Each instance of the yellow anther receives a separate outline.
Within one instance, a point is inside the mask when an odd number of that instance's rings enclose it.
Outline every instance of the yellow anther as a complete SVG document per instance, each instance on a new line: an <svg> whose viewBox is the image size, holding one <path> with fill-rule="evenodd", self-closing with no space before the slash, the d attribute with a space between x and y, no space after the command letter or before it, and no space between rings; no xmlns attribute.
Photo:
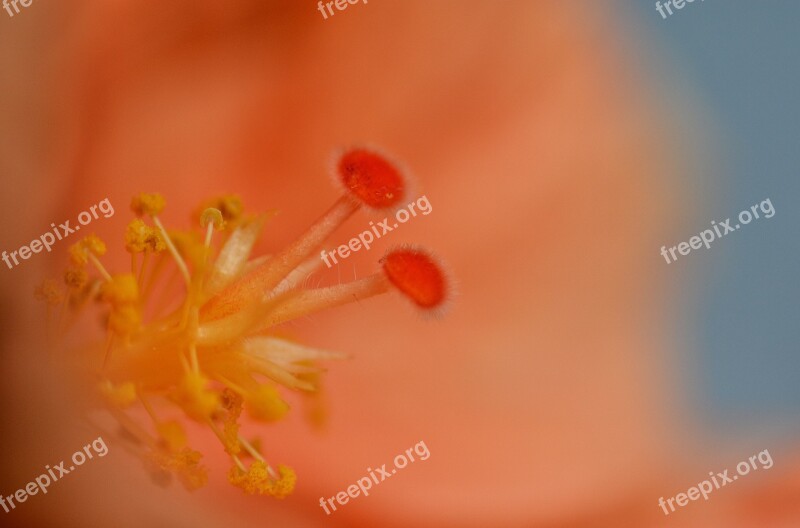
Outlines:
<svg viewBox="0 0 800 528"><path fill-rule="evenodd" d="M204 486L207 482L207 470L199 464L202 456L199 452L187 448L183 448L175 453L166 453L161 450L151 452L148 456L148 462L156 468L177 474L183 485L190 490L194 490Z"/></svg>
<svg viewBox="0 0 800 528"><path fill-rule="evenodd" d="M244 207L240 198L234 195L228 195L219 198L219 201L217 207L221 212L226 221L236 221L241 217L244 211Z"/></svg>
<svg viewBox="0 0 800 528"><path fill-rule="evenodd" d="M34 297L38 300L45 301L48 305L52 306L60 304L64 298L63 292L59 289L56 281L52 279L47 279L34 289Z"/></svg>
<svg viewBox="0 0 800 528"><path fill-rule="evenodd" d="M241 452L241 447L238 436L239 434L239 427L238 420L241 414L243 406L243 398L233 390L225 388L220 395L220 403L226 412L223 421L222 441L226 452L232 456L237 455Z"/></svg>
<svg viewBox="0 0 800 528"><path fill-rule="evenodd" d="M220 210L215 208L207 208L202 212L200 219L200 223L201 227L206 228L209 224L213 224L215 230L222 230L225 226L225 221L222 214Z"/></svg>
<svg viewBox="0 0 800 528"><path fill-rule="evenodd" d="M154 253L164 251L167 247L163 237L158 229L150 227L145 242L145 250Z"/></svg>
<svg viewBox="0 0 800 528"><path fill-rule="evenodd" d="M187 445L187 438L184 428L176 421L159 422L156 426L157 431L165 447L171 451L179 451Z"/></svg>
<svg viewBox="0 0 800 528"><path fill-rule="evenodd" d="M104 255L106 252L106 245L100 238L93 234L91 234L84 239L83 242L85 249L91 254L98 257Z"/></svg>
<svg viewBox="0 0 800 528"><path fill-rule="evenodd" d="M297 478L295 472L291 467L283 465L278 466L279 477L273 484L271 495L277 498L281 499L291 494L295 487Z"/></svg>
<svg viewBox="0 0 800 528"><path fill-rule="evenodd" d="M163 196L158 193L141 193L134 197L131 202L131 210L138 216L142 216L146 215L151 217L159 214L165 208L166 202Z"/></svg>
<svg viewBox="0 0 800 528"><path fill-rule="evenodd" d="M136 277L133 274L127 273L125 274L119 274L112 276L112 280L103 284L101 291L101 296L103 300L107 301L116 306L120 306L130 304L134 304L138 301L139 295Z"/></svg>
<svg viewBox="0 0 800 528"><path fill-rule="evenodd" d="M169 235L179 255L197 267L202 265L205 259L205 247L196 232L169 231Z"/></svg>
<svg viewBox="0 0 800 528"><path fill-rule="evenodd" d="M136 401L137 397L135 385L131 382L126 382L114 385L110 380L104 380L99 385L99 390L108 403L120 408L125 408L130 406Z"/></svg>
<svg viewBox="0 0 800 528"><path fill-rule="evenodd" d="M141 324L141 314L137 306L130 304L124 304L113 307L109 315L108 325L110 330L114 333L121 336L129 336L135 333L139 328Z"/></svg>
<svg viewBox="0 0 800 528"><path fill-rule="evenodd" d="M76 309L85 304L88 300L97 298L102 283L97 279L89 281L79 288L70 291L69 300L69 305L71 309Z"/></svg>
<svg viewBox="0 0 800 528"><path fill-rule="evenodd" d="M137 218L132 221L127 227L125 237L125 244L126 250L130 253L159 252L166 249L166 245L158 229L147 225L142 220Z"/></svg>
<svg viewBox="0 0 800 528"><path fill-rule="evenodd" d="M223 219L227 222L237 222L243 215L244 211L244 207L240 198L234 195L226 195L211 199L202 203L195 214L195 218L202 215L208 208L213 208L219 210Z"/></svg>
<svg viewBox="0 0 800 528"><path fill-rule="evenodd" d="M211 417L218 407L219 403L219 398L217 394L206 388L208 380L200 373L191 371L185 374L176 392L175 397L176 402L180 405L191 418L201 422L206 422Z"/></svg>
<svg viewBox="0 0 800 528"><path fill-rule="evenodd" d="M288 404L281 399L277 390L272 385L261 385L254 391L245 396L247 408L250 415L255 419L267 422L271 422L279 420L288 412L289 408Z"/></svg>
<svg viewBox="0 0 800 528"><path fill-rule="evenodd" d="M242 407L243 401L242 397L238 393L227 387L220 392L220 403L227 412L233 414L237 417L240 415Z"/></svg>
<svg viewBox="0 0 800 528"><path fill-rule="evenodd" d="M149 230L149 227L141 219L137 218L130 222L126 228L125 239L125 244L126 250L130 253L140 253L145 251L146 245L146 241Z"/></svg>
<svg viewBox="0 0 800 528"><path fill-rule="evenodd" d="M266 463L262 461L254 461L250 466L246 472L242 472L239 468L234 466L229 473L229 481L236 486L241 488L246 492L250 494L264 494L268 493L272 483L268 471Z"/></svg>
<svg viewBox="0 0 800 528"><path fill-rule="evenodd" d="M68 250L71 264L77 267L85 266L88 261L88 256L81 242L78 242L70 246Z"/></svg>
<svg viewBox="0 0 800 528"><path fill-rule="evenodd" d="M71 290L77 290L83 287L88 281L88 273L81 267L69 267L64 274L64 282Z"/></svg>
<svg viewBox="0 0 800 528"><path fill-rule="evenodd" d="M98 257L104 255L106 251L106 247L103 241L94 234L88 236L69 247L69 251L71 262L78 267L86 265L89 259L89 254Z"/></svg>
<svg viewBox="0 0 800 528"><path fill-rule="evenodd" d="M252 463L246 472L235 466L231 468L228 477L229 481L234 485L243 489L246 493L253 494L271 495L277 498L284 498L292 492L296 483L296 474L290 467L281 465L278 469L279 477L274 479L271 475L266 462L258 460Z"/></svg>
<svg viewBox="0 0 800 528"><path fill-rule="evenodd" d="M208 479L207 471L204 467L200 466L200 460L203 456L199 452L186 448L182 448L173 458L173 463L174 469L187 489L192 490L205 486Z"/></svg>

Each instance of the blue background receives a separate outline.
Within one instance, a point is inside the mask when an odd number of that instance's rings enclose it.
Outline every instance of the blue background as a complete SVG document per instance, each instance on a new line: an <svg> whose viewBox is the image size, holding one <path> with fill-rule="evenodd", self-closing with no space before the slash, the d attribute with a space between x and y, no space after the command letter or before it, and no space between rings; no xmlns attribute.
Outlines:
<svg viewBox="0 0 800 528"><path fill-rule="evenodd" d="M673 68L681 75L680 84L692 91L713 120L719 137L715 137L724 159L715 159L724 172L708 182L707 192L713 195L713 209L698 211L697 232L707 227L703 223L735 216L740 211L769 197L777 212L771 219L754 222L710 248L704 257L693 260L691 273L698 276L696 292L685 291L675 298L689 316L683 321L695 349L691 399L701 418L720 424L788 423L784 418L797 416L800 405L800 327L797 304L800 294L800 239L797 228L800 223L800 105L796 102L800 90L799 45L800 1L698 0L664 20L655 9L655 1L625 3L635 25L636 37L671 60ZM694 192L703 185L681 180L679 192Z"/></svg>

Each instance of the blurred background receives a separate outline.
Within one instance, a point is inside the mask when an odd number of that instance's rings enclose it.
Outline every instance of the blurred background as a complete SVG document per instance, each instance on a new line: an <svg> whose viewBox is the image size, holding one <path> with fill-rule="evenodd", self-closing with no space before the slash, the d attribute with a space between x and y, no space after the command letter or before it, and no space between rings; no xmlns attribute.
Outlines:
<svg viewBox="0 0 800 528"><path fill-rule="evenodd" d="M791 428L800 404L800 388L794 376L800 366L793 345L799 336L792 303L798 296L798 282L791 278L798 262L798 249L792 235L799 213L790 205L800 191L800 183L792 175L798 164L797 142L800 110L793 100L800 84L800 72L793 57L797 44L792 28L800 10L795 2L776 2L768 8L749 2L707 3L690 7L665 20L653 16L648 3L636 3L637 33L669 63L662 73L689 90L711 123L705 141L716 147L719 178L701 170L683 177L682 186L685 192L708 197L708 204L682 233L676 233L672 241L682 240L715 220L719 222L768 197L777 209L783 202L783 217L727 240L714 250L691 255L694 262L680 262L701 277L691 319L684 319L681 324L693 327L698 351L699 388L696 395L703 403L703 414L721 427L748 424L765 426L778 416ZM676 134L695 139L696 132L684 121ZM657 91L662 103L673 105L675 95L666 90Z"/></svg>
<svg viewBox="0 0 800 528"><path fill-rule="evenodd" d="M426 322L394 296L332 310L286 329L301 342L352 354L352 360L332 365L323 382L328 422L321 431L305 422L299 405L282 424L245 426L248 433L262 435L267 457L296 468L298 488L286 501L246 496L225 482L226 458L208 437L194 437L211 470L209 486L194 493L154 485L136 461L108 436L109 452L0 518L3 526L263 526L495 526L499 527L792 526L800 522L797 325L793 324L799 242L795 241L798 137L796 2L697 1L663 20L651 2L414 1L382 0L354 4L325 20L309 0L167 1L152 5L128 0L33 3L12 17L0 10L0 175L2 183L0 250L11 251L107 197L117 213L91 225L109 244L108 267L120 269L128 263L121 241L133 193L159 190L169 201L164 217L171 226L188 227L196 203L223 192L239 193L250 211L278 209L256 251L273 252L296 237L338 197L328 173L333 151L356 142L377 145L404 161L434 211L315 279L327 284L371 273L385 249L402 241L424 244L448 262L459 287L448 317ZM62 271L67 243L0 273L1 493L6 496L99 435L83 419L66 374L48 367L42 308L30 295L35 284ZM331 496L421 440L432 455L327 517L318 498ZM664 517L658 503L767 448L775 464ZM769 197L777 212L668 265L658 252ZM335 234L331 247L362 231L375 216L360 211ZM77 330L87 342L102 337L91 318Z"/></svg>

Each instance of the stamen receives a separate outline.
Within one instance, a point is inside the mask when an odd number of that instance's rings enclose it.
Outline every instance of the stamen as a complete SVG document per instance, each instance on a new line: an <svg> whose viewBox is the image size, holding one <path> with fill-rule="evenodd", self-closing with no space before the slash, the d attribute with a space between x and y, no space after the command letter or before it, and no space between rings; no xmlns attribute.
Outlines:
<svg viewBox="0 0 800 528"><path fill-rule="evenodd" d="M34 297L38 300L46 302L48 306L55 306L64 301L64 293L59 289L58 284L54 279L46 279L34 289Z"/></svg>
<svg viewBox="0 0 800 528"><path fill-rule="evenodd" d="M155 425L157 426L161 423L154 411L152 407L142 393L136 393L143 407Z"/></svg>
<svg viewBox="0 0 800 528"><path fill-rule="evenodd" d="M125 240L125 247L127 251L131 253L131 273L138 275L138 284L141 288L143 284L143 277L149 261L150 253L159 253L166 249L166 245L161 236L158 230L145 224L141 219L137 218L130 222L126 229ZM142 265L137 274L137 253L144 253Z"/></svg>
<svg viewBox="0 0 800 528"><path fill-rule="evenodd" d="M156 226L159 230L168 250L173 257L188 288L191 284L191 280L187 265L178 252L170 237L161 223L157 216L153 215L151 218Z"/></svg>
<svg viewBox="0 0 800 528"><path fill-rule="evenodd" d="M157 193L142 193L132 199L131 206L132 211L140 217L145 215L149 216L158 229L164 242L175 261L181 273L188 288L191 284L191 280L187 265L180 255L171 239L157 216L165 207L166 203L163 197Z"/></svg>
<svg viewBox="0 0 800 528"><path fill-rule="evenodd" d="M209 208L213 208L219 210L225 223L238 224L243 217L244 211L244 206L240 198L235 195L227 195L213 198L204 202L197 210L194 217L198 218L201 217L204 211Z"/></svg>
<svg viewBox="0 0 800 528"><path fill-rule="evenodd" d="M244 270L253 247L260 234L266 219L266 215L261 215L250 221L240 223L229 236L216 258L211 276L206 287L206 293L212 295L216 294Z"/></svg>
<svg viewBox="0 0 800 528"><path fill-rule="evenodd" d="M88 281L88 275L84 269L79 267L69 267L64 274L64 281L70 290L75 291L80 290Z"/></svg>
<svg viewBox="0 0 800 528"><path fill-rule="evenodd" d="M262 358L244 354L243 358L247 366L256 372L268 377L274 381L292 389L298 389L311 392L315 391L316 387L310 382L299 379L282 367L276 364Z"/></svg>
<svg viewBox="0 0 800 528"><path fill-rule="evenodd" d="M210 418L208 418L207 423L214 433L218 438L225 448L226 446L226 440L222 432L214 421Z"/></svg>
<svg viewBox="0 0 800 528"><path fill-rule="evenodd" d="M156 421L155 426L160 438L161 443L169 450L177 453L187 447L187 438L186 433L183 428L178 422L173 420L167 421L158 421L155 416L150 416Z"/></svg>
<svg viewBox="0 0 800 528"><path fill-rule="evenodd" d="M107 403L122 409L129 407L137 400L137 392L135 386L132 382L126 382L118 384L113 384L109 379L102 379L98 385L100 392L104 397Z"/></svg>
<svg viewBox="0 0 800 528"><path fill-rule="evenodd" d="M142 443L149 446L154 449L158 447L157 446L155 439L124 412L114 406L107 406L108 410L127 431Z"/></svg>
<svg viewBox="0 0 800 528"><path fill-rule="evenodd" d="M269 384L263 384L258 386L255 390L249 391L244 395L245 403L245 407L250 415L255 419L266 422L272 422L280 420L289 410L288 404L281 398L279 393L275 387Z"/></svg>
<svg viewBox="0 0 800 528"><path fill-rule="evenodd" d="M266 462L259 452L254 448L250 442L240 435L238 435L238 439L240 443L251 456L255 459L262 462ZM268 470L271 471L274 477L277 477L272 469L268 464Z"/></svg>
<svg viewBox="0 0 800 528"><path fill-rule="evenodd" d="M101 371L105 372L111 355L114 337L114 334L109 330L107 337L105 350L103 362Z"/></svg>
<svg viewBox="0 0 800 528"><path fill-rule="evenodd" d="M101 274L107 282L111 282L112 278L109 272L105 268L102 264L93 254L90 253L87 255L89 260Z"/></svg>
<svg viewBox="0 0 800 528"><path fill-rule="evenodd" d="M200 223L202 227L206 228L206 235L204 245L206 252L209 250L212 236L214 230L220 230L224 228L225 224L221 210L214 208L206 208L201 216Z"/></svg>
<svg viewBox="0 0 800 528"><path fill-rule="evenodd" d="M104 255L106 251L106 247L102 240L92 234L69 247L70 259L74 267L83 268L90 261L107 281L111 281L111 276L96 257Z"/></svg>
<svg viewBox="0 0 800 528"><path fill-rule="evenodd" d="M143 259L142 265L139 271L137 279L137 283L141 288L145 270L147 266L149 259L149 253L145 253ZM135 254L132 254L132 259L135 258Z"/></svg>
<svg viewBox="0 0 800 528"><path fill-rule="evenodd" d="M247 469L245 465L241 462L240 458L236 455L231 455L231 456L239 470L246 473Z"/></svg>
<svg viewBox="0 0 800 528"><path fill-rule="evenodd" d="M191 367L194 372L199 373L199 364L196 345L193 342L190 346L190 361Z"/></svg>

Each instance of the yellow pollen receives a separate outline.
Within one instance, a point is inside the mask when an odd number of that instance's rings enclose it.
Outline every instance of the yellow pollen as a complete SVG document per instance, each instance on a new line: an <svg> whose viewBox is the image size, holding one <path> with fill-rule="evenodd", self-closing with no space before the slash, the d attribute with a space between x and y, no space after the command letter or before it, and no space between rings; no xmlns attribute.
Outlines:
<svg viewBox="0 0 800 528"><path fill-rule="evenodd" d="M182 426L176 421L159 422L156 426L157 431L164 445L171 451L177 451L185 447L187 443L187 436Z"/></svg>
<svg viewBox="0 0 800 528"><path fill-rule="evenodd" d="M288 412L289 408L288 404L281 399L277 390L272 385L260 385L255 391L249 392L246 396L246 406L250 416L258 420L266 422L271 422L279 420Z"/></svg>
<svg viewBox="0 0 800 528"><path fill-rule="evenodd" d="M131 210L138 216L154 216L160 214L166 206L166 202L163 196L158 193L141 193L132 199L131 206Z"/></svg>
<svg viewBox="0 0 800 528"><path fill-rule="evenodd" d="M278 467L278 478L271 476L269 466L263 461L255 460L245 472L235 466L229 471L229 481L249 494L271 495L276 498L285 498L293 491L296 481L296 475L290 467L282 465Z"/></svg>
<svg viewBox="0 0 800 528"><path fill-rule="evenodd" d="M238 455L241 451L241 446L239 440L239 426L238 421L242 411L243 403L243 398L228 387L222 391L220 399L222 406L226 411L223 423L223 429L221 437L226 452L231 455Z"/></svg>
<svg viewBox="0 0 800 528"><path fill-rule="evenodd" d="M106 253L106 245L95 235L90 235L69 247L69 252L72 263L76 266L85 266L89 260L90 256L100 257Z"/></svg>
<svg viewBox="0 0 800 528"><path fill-rule="evenodd" d="M225 221L220 210L215 208L208 208L203 211L200 220L201 227L205 228L210 225L213 225L214 229L221 230L225 228Z"/></svg>
<svg viewBox="0 0 800 528"><path fill-rule="evenodd" d="M122 336L130 336L136 332L139 328L141 323L141 314L136 306L128 304L118 305L113 307L109 315L109 329L115 334Z"/></svg>
<svg viewBox="0 0 800 528"><path fill-rule="evenodd" d="M203 454L185 447L176 452L166 452L159 450L154 451L149 454L149 462L157 468L162 470L171 472L177 475L186 489L191 490L197 489L204 486L207 482L208 477L207 470L199 464Z"/></svg>
<svg viewBox="0 0 800 528"><path fill-rule="evenodd" d="M88 282L88 274L84 268L80 267L69 267L64 274L64 283L72 290L76 290L81 288Z"/></svg>
<svg viewBox="0 0 800 528"><path fill-rule="evenodd" d="M120 305L137 303L138 299L138 286L136 278L131 274L120 274L112 276L111 281L105 283L101 289L101 296L103 300L107 301L116 306Z"/></svg>
<svg viewBox="0 0 800 528"><path fill-rule="evenodd" d="M34 289L34 297L38 300L45 301L48 306L54 306L59 304L64 300L64 295L59 288L57 282L52 279L47 279Z"/></svg>
<svg viewBox="0 0 800 528"><path fill-rule="evenodd" d="M206 209L211 208L218 209L226 223L230 223L237 224L243 218L244 208L242 201L238 196L232 195L227 195L211 199L202 204L196 217L200 217Z"/></svg>
<svg viewBox="0 0 800 528"><path fill-rule="evenodd" d="M219 404L219 396L214 392L207 388L208 380L200 372L188 371L184 376L176 392L175 397L176 403L182 407L188 416L199 422L205 423L210 418L216 410Z"/></svg>
<svg viewBox="0 0 800 528"><path fill-rule="evenodd" d="M153 253L160 252L166 249L166 245L163 238L158 230L144 223L141 219L137 218L132 221L127 227L125 237L125 246L127 251L132 254L149 252Z"/></svg>
<svg viewBox="0 0 800 528"><path fill-rule="evenodd" d="M126 382L116 385L108 380L104 380L99 384L100 391L110 404L123 409L132 405L137 399L137 395L135 385L131 382Z"/></svg>

